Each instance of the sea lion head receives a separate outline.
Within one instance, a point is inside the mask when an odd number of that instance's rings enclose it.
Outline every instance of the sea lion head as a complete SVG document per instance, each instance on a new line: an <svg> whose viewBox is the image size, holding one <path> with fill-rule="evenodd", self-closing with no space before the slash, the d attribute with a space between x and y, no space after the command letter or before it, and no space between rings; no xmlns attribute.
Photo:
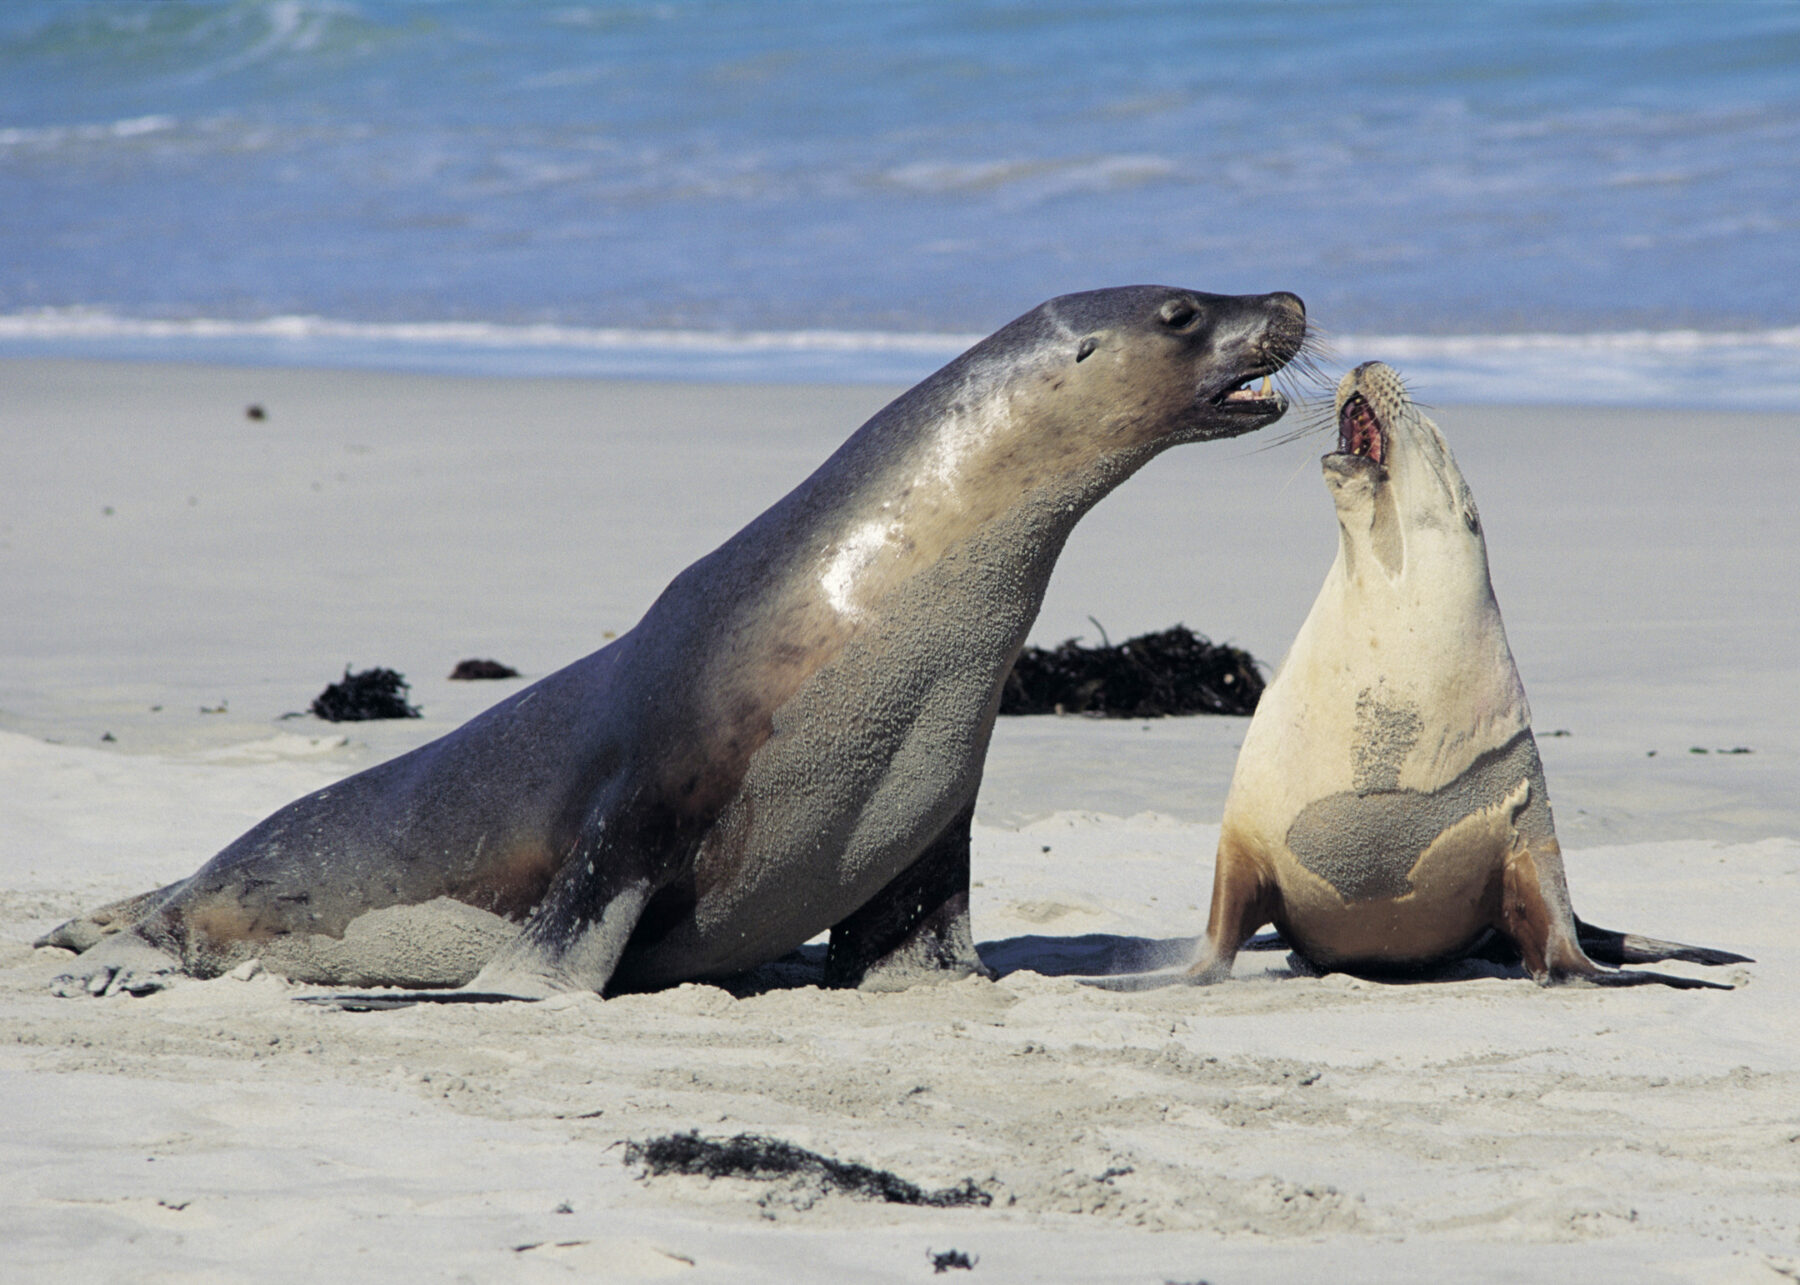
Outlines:
<svg viewBox="0 0 1800 1285"><path fill-rule="evenodd" d="M810 482L831 525L823 593L841 617L998 519L1024 523L1007 538L1044 552L1043 575L1078 518L1152 457L1173 445L1250 433L1284 415L1289 402L1270 379L1303 352L1307 337L1304 303L1290 292L1228 297L1166 286L1128 286L1057 296L1015 319L885 407Z"/></svg>
<svg viewBox="0 0 1800 1285"><path fill-rule="evenodd" d="M1342 545L1347 562L1355 564L1364 552L1373 556L1392 580L1422 565L1476 561L1485 579L1485 550L1475 501L1436 425L1413 402L1398 372L1381 362L1368 362L1345 374L1335 394L1338 449L1322 458L1322 469L1338 511Z"/></svg>
<svg viewBox="0 0 1800 1285"><path fill-rule="evenodd" d="M1050 300L1014 324L1030 332L1044 359L1041 369L1064 407L1086 404L1092 409L1091 431L1119 442L1160 447L1186 442L1236 436L1262 427L1284 415L1289 403L1269 380L1301 351L1307 335L1304 302L1289 292L1231 297L1166 286L1130 286L1066 295Z"/></svg>

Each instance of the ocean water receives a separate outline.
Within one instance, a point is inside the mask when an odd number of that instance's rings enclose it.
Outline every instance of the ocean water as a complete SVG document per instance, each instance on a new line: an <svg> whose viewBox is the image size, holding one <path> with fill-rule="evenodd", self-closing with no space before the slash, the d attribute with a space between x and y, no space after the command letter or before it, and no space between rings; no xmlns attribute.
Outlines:
<svg viewBox="0 0 1800 1285"><path fill-rule="evenodd" d="M682 0L576 3L511 0L11 0L0 8L0 350L478 371L751 378L913 379L1045 296L1148 280L1225 292L1298 291L1344 361L1389 357L1436 399L1607 401L1800 408L1800 5L1789 3L1091 3L1009 0Z"/></svg>

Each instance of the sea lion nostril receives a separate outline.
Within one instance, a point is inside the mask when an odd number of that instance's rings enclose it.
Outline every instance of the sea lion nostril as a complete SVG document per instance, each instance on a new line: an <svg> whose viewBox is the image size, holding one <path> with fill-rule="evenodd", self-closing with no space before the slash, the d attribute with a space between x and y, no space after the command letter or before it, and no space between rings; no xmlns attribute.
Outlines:
<svg viewBox="0 0 1800 1285"><path fill-rule="evenodd" d="M1303 300L1295 294L1283 291L1272 293L1266 297L1272 302L1279 305L1304 320L1305 312L1305 306Z"/></svg>

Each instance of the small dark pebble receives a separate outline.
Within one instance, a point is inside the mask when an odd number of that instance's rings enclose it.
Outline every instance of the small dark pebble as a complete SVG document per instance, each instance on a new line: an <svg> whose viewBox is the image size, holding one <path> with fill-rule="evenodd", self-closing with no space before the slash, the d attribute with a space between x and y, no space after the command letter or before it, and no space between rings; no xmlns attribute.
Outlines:
<svg viewBox="0 0 1800 1285"><path fill-rule="evenodd" d="M448 678L457 681L474 680L509 679L519 677L519 671L511 667L490 659L466 659L458 662Z"/></svg>
<svg viewBox="0 0 1800 1285"><path fill-rule="evenodd" d="M267 417L265 409L261 404L252 404L246 407L245 414L247 419L254 421L263 421Z"/></svg>
<svg viewBox="0 0 1800 1285"><path fill-rule="evenodd" d="M854 1196L905 1205L943 1207L991 1204L992 1196L967 1179L957 1186L929 1192L887 1171L831 1159L781 1140L743 1133L728 1139L702 1138L697 1131L626 1143L624 1159L627 1164L642 1164L649 1175L676 1174L770 1180L797 1175L817 1176L829 1187Z"/></svg>
<svg viewBox="0 0 1800 1285"><path fill-rule="evenodd" d="M951 1249L943 1252L927 1250L933 1265L934 1273L941 1274L951 1269L972 1270L979 1259L955 1249Z"/></svg>
<svg viewBox="0 0 1800 1285"><path fill-rule="evenodd" d="M116 737L109 731L105 731L100 739L105 743L112 743L116 742Z"/></svg>
<svg viewBox="0 0 1800 1285"><path fill-rule="evenodd" d="M337 722L420 717L420 710L405 701L410 687L401 674L391 669L376 668L354 673L346 665L343 680L329 685L311 704L311 712L322 720Z"/></svg>
<svg viewBox="0 0 1800 1285"><path fill-rule="evenodd" d="M1081 713L1123 718L1140 718L1203 713L1246 715L1253 713L1265 685L1258 662L1245 650L1213 643L1179 624L1167 630L1132 638L1120 644L1088 648L1071 639L1052 650L1025 647L1005 683L1000 714Z"/></svg>

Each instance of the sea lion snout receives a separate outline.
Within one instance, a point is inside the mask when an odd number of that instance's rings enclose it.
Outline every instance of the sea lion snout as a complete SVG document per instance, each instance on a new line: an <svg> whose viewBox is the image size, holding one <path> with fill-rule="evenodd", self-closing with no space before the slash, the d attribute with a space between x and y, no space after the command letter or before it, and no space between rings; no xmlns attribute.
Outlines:
<svg viewBox="0 0 1800 1285"><path fill-rule="evenodd" d="M1323 476L1340 509L1366 504L1389 479L1387 464L1391 456L1392 444L1388 426L1359 386L1364 375L1380 363L1365 363L1345 376L1336 392L1338 437L1336 449L1321 459Z"/></svg>
<svg viewBox="0 0 1800 1285"><path fill-rule="evenodd" d="M1280 417L1289 408L1286 396L1273 387L1272 378L1303 352L1308 334L1303 300L1288 291L1256 296L1205 296L1203 310L1186 324L1196 332L1203 332L1211 356L1206 373L1217 381L1201 389L1202 398L1218 416L1218 425L1208 436L1236 436Z"/></svg>
<svg viewBox="0 0 1800 1285"><path fill-rule="evenodd" d="M1307 333L1305 305L1298 295L1283 291L1257 296L1205 296L1211 306L1206 315L1211 324L1213 343L1221 354L1231 353L1234 348L1240 348L1251 378L1273 374L1291 362L1303 349Z"/></svg>
<svg viewBox="0 0 1800 1285"><path fill-rule="evenodd" d="M1340 448L1346 452L1364 453L1363 449L1375 444L1383 453L1378 457L1384 461L1397 422L1412 403L1406 385L1396 370L1379 360L1361 364L1345 374L1338 384L1334 399L1340 430Z"/></svg>

